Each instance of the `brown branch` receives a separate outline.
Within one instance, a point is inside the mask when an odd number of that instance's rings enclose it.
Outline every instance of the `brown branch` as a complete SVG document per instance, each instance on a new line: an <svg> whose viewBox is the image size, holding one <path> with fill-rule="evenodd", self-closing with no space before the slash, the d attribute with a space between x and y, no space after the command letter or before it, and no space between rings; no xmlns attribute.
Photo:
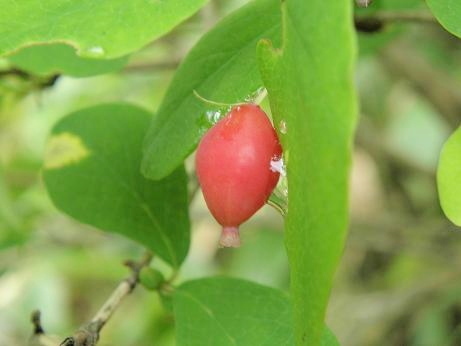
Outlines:
<svg viewBox="0 0 461 346"><path fill-rule="evenodd" d="M44 330L41 324L41 315L39 310L35 310L31 315L31 321L34 327L33 332L28 344L31 346L55 346L59 345L59 338L54 336L46 335Z"/></svg>
<svg viewBox="0 0 461 346"><path fill-rule="evenodd" d="M97 344L100 332L126 296L132 292L139 282L139 274L142 268L150 264L153 257L151 253L146 253L142 259L138 262L128 261L125 264L132 270L132 274L127 279L123 280L113 292L89 323L81 328L71 337L66 338L61 344L61 346L93 346Z"/></svg>
<svg viewBox="0 0 461 346"><path fill-rule="evenodd" d="M32 314L31 317L31 321L34 326L34 329L33 334L36 335L40 334L44 334L44 331L41 325L41 314L39 310L35 310Z"/></svg>
<svg viewBox="0 0 461 346"><path fill-rule="evenodd" d="M148 266L152 259L153 255L148 251L139 262L130 261L124 262L131 270L131 275L120 283L110 296L91 320L91 321L77 330L74 335L65 339L61 342L52 337L46 335L40 321L40 311L34 311L31 318L34 326L34 331L30 341L29 345L34 346L93 346L97 344L101 330L111 317L120 305L124 298L134 290L139 281L139 274L142 268Z"/></svg>
<svg viewBox="0 0 461 346"><path fill-rule="evenodd" d="M52 87L56 83L60 76L59 74L55 74L47 76L43 76L35 75L26 71L14 67L6 70L0 70L0 78L16 77L26 82L30 82L34 88L43 89L47 89L45 88Z"/></svg>
<svg viewBox="0 0 461 346"><path fill-rule="evenodd" d="M378 11L374 13L371 17L375 19L385 23L392 22L405 22L428 23L437 23L437 21L430 11L422 10L414 10L412 11L408 10L406 11Z"/></svg>
<svg viewBox="0 0 461 346"><path fill-rule="evenodd" d="M91 321L90 324L94 324L98 326L98 333L110 318L121 302L125 296L132 292L138 283L139 281L139 276L141 269L149 265L152 259L152 254L148 251L139 262L128 261L124 263L132 270L132 275L128 278L120 283L116 290L112 294L96 314Z"/></svg>
<svg viewBox="0 0 461 346"><path fill-rule="evenodd" d="M1 70L0 73L0 78L8 76L13 76L22 77L20 78L26 79L30 78L30 74L22 70L15 68L10 68L12 69L5 70Z"/></svg>
<svg viewBox="0 0 461 346"><path fill-rule="evenodd" d="M388 24L399 22L404 22L437 24L437 21L431 12L422 10L414 11L379 11L367 16L356 16L354 20L356 29L361 32L370 33L379 32Z"/></svg>

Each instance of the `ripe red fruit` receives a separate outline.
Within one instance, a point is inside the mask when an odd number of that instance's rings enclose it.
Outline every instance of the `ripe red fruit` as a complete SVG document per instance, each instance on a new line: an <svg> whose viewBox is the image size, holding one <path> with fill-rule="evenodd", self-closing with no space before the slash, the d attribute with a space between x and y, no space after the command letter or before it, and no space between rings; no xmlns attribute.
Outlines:
<svg viewBox="0 0 461 346"><path fill-rule="evenodd" d="M278 182L279 174L271 165L271 161L280 160L282 152L277 135L271 123L266 115L257 105L248 104L235 107L203 136L198 148L196 156L196 165L197 175L208 207L215 218L223 227L220 244L225 247L238 247L240 243L238 227L264 205Z"/></svg>

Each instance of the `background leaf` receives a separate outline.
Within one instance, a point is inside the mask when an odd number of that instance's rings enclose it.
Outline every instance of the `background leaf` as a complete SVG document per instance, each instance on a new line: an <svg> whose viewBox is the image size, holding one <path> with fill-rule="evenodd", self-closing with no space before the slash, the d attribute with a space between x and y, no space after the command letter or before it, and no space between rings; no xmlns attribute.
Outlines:
<svg viewBox="0 0 461 346"><path fill-rule="evenodd" d="M61 74L77 77L84 77L106 73L119 70L129 61L127 56L115 59L106 60L83 58L77 56L74 49L70 46L63 44L52 44L48 45L36 45L27 47L8 57L8 60L16 67L34 74L40 75Z"/></svg>
<svg viewBox="0 0 461 346"><path fill-rule="evenodd" d="M66 43L76 48L78 56L87 57L113 58L122 56L139 49L151 41L166 33L179 23L191 15L207 2L204 0L171 0L167 1L141 0L124 1L120 0L82 0L78 1L68 0L49 0L44 3L40 1L3 1L0 2L0 22L3 29L0 36L0 56L25 46L37 43Z"/></svg>
<svg viewBox="0 0 461 346"><path fill-rule="evenodd" d="M51 199L58 208L81 222L87 223L107 231L120 233L146 246L173 266L178 266L184 258L188 250L189 236L188 204L187 197L187 179L183 166L163 180L155 182L145 179L139 172L142 140L151 116L147 111L128 104L107 104L84 109L71 114L60 121L54 128L50 137L44 166L44 180Z"/></svg>
<svg viewBox="0 0 461 346"><path fill-rule="evenodd" d="M256 45L259 39L267 36L278 43L280 17L278 0L258 0L250 3L224 19L201 39L188 55L178 70L146 137L142 169L146 176L158 179L168 174L184 160L195 148L206 127L211 125L206 120L206 112L217 108L205 103L194 95L194 90L207 99L228 103L240 102L262 86L256 59Z"/></svg>
<svg viewBox="0 0 461 346"><path fill-rule="evenodd" d="M355 39L352 18L352 1L292 0L282 4L284 27L284 36L283 50L274 50L267 40L260 43L261 71L268 91L275 123L286 130L279 132L287 164L289 204L286 220L286 243L291 273L291 291L295 320L296 345L319 345L333 276L343 248L348 222L348 184L356 110L352 73L355 54Z"/></svg>
<svg viewBox="0 0 461 346"><path fill-rule="evenodd" d="M427 0L427 3L432 12L437 19L444 28L451 33L461 38L461 2L457 0Z"/></svg>
<svg viewBox="0 0 461 346"><path fill-rule="evenodd" d="M215 277L190 281L183 284L175 290L173 301L177 332L177 342L179 346L206 345L232 345L247 346L259 345L269 346L294 345L291 306L287 295L278 290L243 280L228 278ZM332 333L326 329L321 345L328 346L339 345Z"/></svg>
<svg viewBox="0 0 461 346"><path fill-rule="evenodd" d="M442 150L437 173L437 178L438 190L441 206L447 217L456 225L461 226L461 142L461 128L458 128L452 135L445 144Z"/></svg>

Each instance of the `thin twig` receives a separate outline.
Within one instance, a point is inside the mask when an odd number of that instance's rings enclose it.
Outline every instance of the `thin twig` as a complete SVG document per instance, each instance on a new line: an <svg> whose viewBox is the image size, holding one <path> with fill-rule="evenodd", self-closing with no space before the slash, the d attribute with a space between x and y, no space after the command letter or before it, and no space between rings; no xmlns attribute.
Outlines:
<svg viewBox="0 0 461 346"><path fill-rule="evenodd" d="M41 314L39 310L35 310L32 314L31 317L31 321L34 326L34 329L33 334L35 335L40 334L44 334L44 329L42 328L41 321Z"/></svg>
<svg viewBox="0 0 461 346"><path fill-rule="evenodd" d="M384 26L391 23L402 22L423 23L434 24L438 23L436 19L429 11L421 10L415 10L411 11L379 11L367 16L355 16L355 26L358 31L369 33L377 32L382 30Z"/></svg>
<svg viewBox="0 0 461 346"><path fill-rule="evenodd" d="M45 89L54 85L61 75L57 74L46 76L35 75L26 71L14 67L6 70L0 70L0 79L6 78L12 76L20 78L21 80L31 82L33 87L40 89Z"/></svg>
<svg viewBox="0 0 461 346"><path fill-rule="evenodd" d="M97 344L100 332L126 296L132 292L139 282L139 274L142 268L148 266L153 257L151 253L146 253L142 259L138 262L129 261L125 263L131 270L132 274L127 279L123 280L113 292L89 323L85 325L81 328L71 337L66 338L61 344L61 346L93 346Z"/></svg>
<svg viewBox="0 0 461 346"><path fill-rule="evenodd" d="M153 255L149 252L144 255L144 257L138 262L133 262L129 261L125 263L132 271L132 275L128 278L120 283L116 290L112 294L93 318L90 324L98 324L98 331L100 331L105 324L110 318L113 313L116 309L125 296L132 292L136 286L139 281L139 274L142 268L149 265L152 259Z"/></svg>
<svg viewBox="0 0 461 346"><path fill-rule="evenodd" d="M383 22L410 22L431 23L437 23L437 21L430 11L422 10L415 10L411 11L407 10L408 11L378 11L373 13L372 17Z"/></svg>
<svg viewBox="0 0 461 346"><path fill-rule="evenodd" d="M55 346L59 345L60 340L56 336L50 335L46 335L41 323L41 314L39 310L34 310L31 315L31 321L34 327L32 336L30 337L28 345L31 346Z"/></svg>
<svg viewBox="0 0 461 346"><path fill-rule="evenodd" d="M10 68L12 69L4 70L0 70L0 78L2 78L8 76L15 76L20 77L24 79L26 79L30 78L30 74L22 70L15 68Z"/></svg>

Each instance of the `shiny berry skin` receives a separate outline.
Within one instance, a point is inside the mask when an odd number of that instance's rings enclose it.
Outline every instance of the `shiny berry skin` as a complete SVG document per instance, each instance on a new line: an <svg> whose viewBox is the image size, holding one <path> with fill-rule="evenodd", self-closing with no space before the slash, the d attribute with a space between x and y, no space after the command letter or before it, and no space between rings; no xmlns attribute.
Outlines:
<svg viewBox="0 0 461 346"><path fill-rule="evenodd" d="M225 247L238 247L240 243L238 227L264 205L278 182L279 173L272 168L271 161L279 160L282 154L282 150L276 133L268 117L257 105L247 104L235 107L206 133L199 144L196 156L196 170L206 203L212 214L223 227L220 244Z"/></svg>

